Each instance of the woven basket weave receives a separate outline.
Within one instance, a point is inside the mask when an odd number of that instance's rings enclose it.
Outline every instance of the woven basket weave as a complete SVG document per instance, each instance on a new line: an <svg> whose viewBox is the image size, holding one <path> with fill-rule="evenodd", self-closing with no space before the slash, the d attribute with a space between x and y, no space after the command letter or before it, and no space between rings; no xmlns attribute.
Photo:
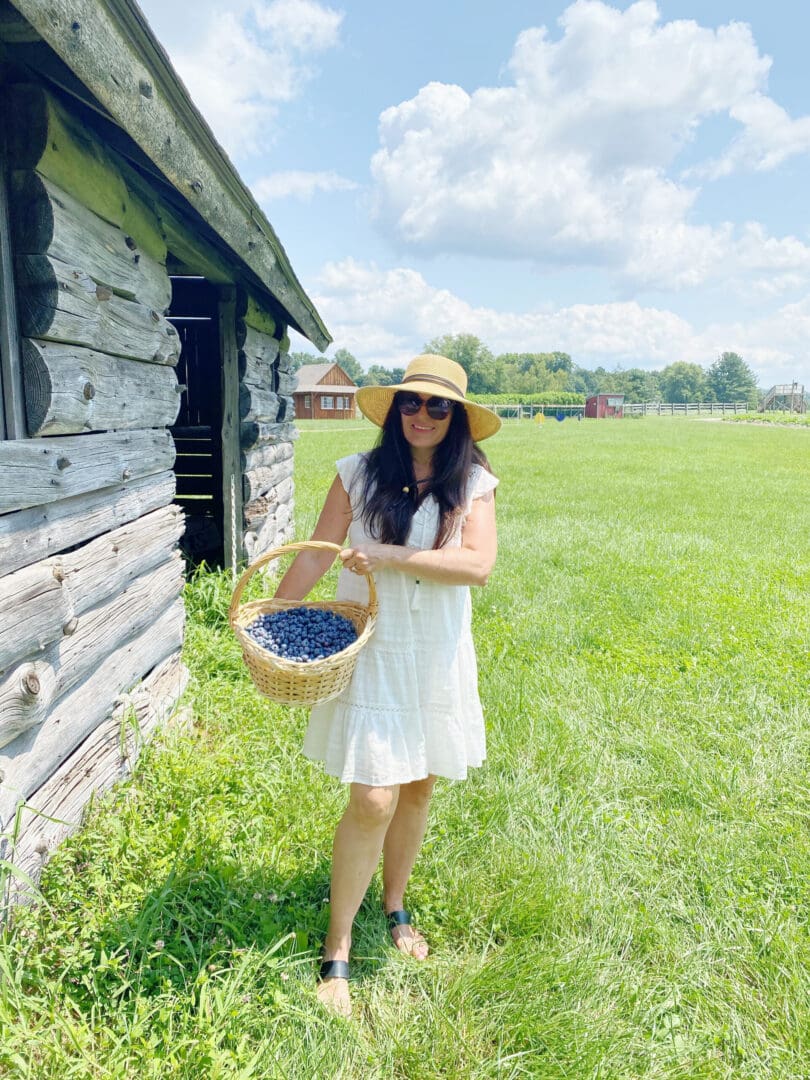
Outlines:
<svg viewBox="0 0 810 1080"><path fill-rule="evenodd" d="M337 545L320 541L306 541L282 546L268 551L247 568L236 584L229 609L229 622L241 646L246 665L257 690L278 704L311 705L328 700L338 695L350 681L359 654L373 632L377 611L377 594L373 576L366 575L370 597L367 605L350 601L309 602L266 598L240 604L241 597L251 577L261 568L282 555L307 550L328 550L337 553L342 549ZM324 658L306 662L289 660L272 653L253 640L246 630L259 616L299 607L327 610L348 618L355 626L358 636L354 642L339 652Z"/></svg>

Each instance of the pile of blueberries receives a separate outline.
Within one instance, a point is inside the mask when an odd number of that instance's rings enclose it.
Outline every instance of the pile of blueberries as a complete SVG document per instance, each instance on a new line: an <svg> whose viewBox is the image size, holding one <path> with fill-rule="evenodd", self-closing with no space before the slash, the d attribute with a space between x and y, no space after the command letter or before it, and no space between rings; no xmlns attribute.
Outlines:
<svg viewBox="0 0 810 1080"><path fill-rule="evenodd" d="M358 635L354 625L348 618L325 609L298 607L262 615L246 628L248 633L256 643L276 655L292 661L307 662L322 659L346 648L356 640Z"/></svg>

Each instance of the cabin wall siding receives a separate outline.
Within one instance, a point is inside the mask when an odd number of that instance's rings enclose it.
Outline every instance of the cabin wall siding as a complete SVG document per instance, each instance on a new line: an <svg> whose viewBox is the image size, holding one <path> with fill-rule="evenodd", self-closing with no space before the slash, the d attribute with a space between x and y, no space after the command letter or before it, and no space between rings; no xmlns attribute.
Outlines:
<svg viewBox="0 0 810 1080"><path fill-rule="evenodd" d="M50 846L77 823L87 798L119 775L135 751L121 754L121 695L137 692L143 716L155 720L173 709L187 677L179 660L184 628L183 562L177 545L183 529L182 511L173 504L175 448L168 429L177 415L181 396L175 370L180 350L179 336L165 315L172 291L158 218L126 183L127 166L82 130L66 108L39 85L3 87L12 249L21 345L27 439L0 442L0 830L8 834L23 803L14 849L1 852L27 873L37 873ZM71 823L43 830L44 815L59 817L69 790Z"/></svg>
<svg viewBox="0 0 810 1080"><path fill-rule="evenodd" d="M142 740L122 737L134 715L144 737L174 710L188 678L180 657L184 629L183 564L178 547L184 516L173 501L175 448L169 429L177 418L183 390L176 375L181 339L167 315L173 290L167 263L170 248L192 262L201 249L175 209L161 204L162 194L80 122L66 103L38 84L0 86L0 109L8 158L11 243L20 334L27 439L0 442L0 832L8 834L19 811L22 828L14 842L0 840L0 855L35 877L52 847L79 822L86 799L129 771ZM223 398L231 412L223 423L223 439L232 439L230 550L234 559L252 559L292 537L293 527L293 374L290 370L288 328L247 290L226 285L229 351Z"/></svg>

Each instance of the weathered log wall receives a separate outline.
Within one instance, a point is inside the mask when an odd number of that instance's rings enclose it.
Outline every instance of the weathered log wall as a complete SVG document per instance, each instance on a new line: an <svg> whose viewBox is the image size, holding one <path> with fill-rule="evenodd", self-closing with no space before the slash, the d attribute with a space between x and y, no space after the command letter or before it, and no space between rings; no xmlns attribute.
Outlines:
<svg viewBox="0 0 810 1080"><path fill-rule="evenodd" d="M284 325L278 326L264 313L257 311L254 305L243 301L241 317L237 319L237 342L239 346L239 388L241 460L244 514L244 554L250 562L266 551L287 541L293 532L293 443L298 434L293 423L292 393L297 377L290 371L289 344Z"/></svg>
<svg viewBox="0 0 810 1080"><path fill-rule="evenodd" d="M179 657L183 631L183 564L177 544L183 529L182 512L174 503L174 444L168 429L177 415L181 395L175 370L181 348L178 334L165 315L171 296L166 244L157 217L144 198L126 183L126 168L42 86L3 86L0 107L10 171L10 214L28 439L0 442L0 831L10 832L19 807L23 806L13 859L25 871L37 870L50 843L68 830L44 819L66 809L74 822L92 791L109 784L123 769L119 745L121 696L134 688L146 726L174 707L186 679Z"/></svg>
<svg viewBox="0 0 810 1080"><path fill-rule="evenodd" d="M132 755L120 755L120 729L133 708L144 734L174 707L187 678L178 658L183 634L183 566L177 546L184 522L174 498L174 444L169 429L178 415L183 390L176 377L181 341L167 314L173 290L166 265L198 266L222 287L228 283L228 261L187 230L182 214L72 112L72 107L38 84L0 86L0 120L9 170L11 237L21 341L27 439L0 442L0 832L7 831L22 805L14 862L30 874L67 828L41 815L77 821L86 798L124 772ZM219 309L228 312L228 353L222 438L234 447L230 486L238 491L234 552L251 559L291 537L293 508L293 388L286 325L243 285ZM131 691L128 714L121 696ZM8 840L0 844L0 856L8 854Z"/></svg>

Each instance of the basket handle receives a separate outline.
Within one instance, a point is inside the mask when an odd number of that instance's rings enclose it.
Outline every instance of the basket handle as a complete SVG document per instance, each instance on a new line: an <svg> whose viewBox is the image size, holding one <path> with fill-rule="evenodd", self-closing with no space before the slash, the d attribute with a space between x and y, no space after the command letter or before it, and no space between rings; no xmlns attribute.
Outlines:
<svg viewBox="0 0 810 1080"><path fill-rule="evenodd" d="M270 550L262 555L244 571L236 585L229 608L228 615L229 624L235 629L235 621L241 597L251 577L260 569L268 563L285 554L302 551L310 549L315 550L332 551L335 555L344 549L339 545L330 542L309 540L285 545ZM373 576L369 573L366 577L369 593L369 605L373 608L377 606L377 592Z"/></svg>

